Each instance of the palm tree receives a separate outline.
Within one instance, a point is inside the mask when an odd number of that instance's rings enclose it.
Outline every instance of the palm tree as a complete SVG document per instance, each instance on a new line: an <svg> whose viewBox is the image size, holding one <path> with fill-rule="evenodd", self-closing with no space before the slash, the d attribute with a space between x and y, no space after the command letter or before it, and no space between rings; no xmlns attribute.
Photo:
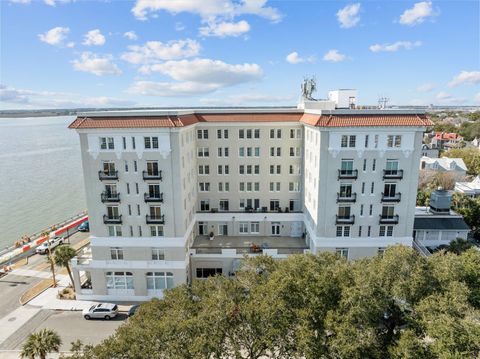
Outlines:
<svg viewBox="0 0 480 359"><path fill-rule="evenodd" d="M46 232L42 233L42 236L46 236L47 238L48 251L47 252L47 261L50 265L51 273L52 271L53 283L53 287L56 287L55 268L55 263L51 255L50 240L50 236L49 232Z"/></svg>
<svg viewBox="0 0 480 359"><path fill-rule="evenodd" d="M30 334L22 347L21 358L33 359L38 356L42 359L46 359L47 354L51 352L59 352L60 347L62 342L60 336L53 330L46 328L34 333Z"/></svg>
<svg viewBox="0 0 480 359"><path fill-rule="evenodd" d="M59 246L56 250L54 254L54 261L56 265L66 268L71 281L72 287L73 289L74 287L74 282L72 274L69 263L72 258L76 256L76 250L71 247L67 245L62 245L64 246Z"/></svg>

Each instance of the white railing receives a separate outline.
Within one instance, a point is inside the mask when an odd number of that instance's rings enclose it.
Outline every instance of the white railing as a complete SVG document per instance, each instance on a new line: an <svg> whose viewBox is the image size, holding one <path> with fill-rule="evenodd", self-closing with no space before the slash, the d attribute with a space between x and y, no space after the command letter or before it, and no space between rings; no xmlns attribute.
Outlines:
<svg viewBox="0 0 480 359"><path fill-rule="evenodd" d="M431 252L422 244L414 239L413 242L413 248L415 249L421 254L426 257L430 256L431 254Z"/></svg>

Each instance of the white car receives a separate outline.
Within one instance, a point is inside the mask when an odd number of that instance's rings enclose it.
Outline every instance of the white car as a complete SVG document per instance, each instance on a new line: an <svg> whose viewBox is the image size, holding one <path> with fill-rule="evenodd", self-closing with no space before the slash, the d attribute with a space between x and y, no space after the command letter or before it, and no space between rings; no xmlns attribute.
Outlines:
<svg viewBox="0 0 480 359"><path fill-rule="evenodd" d="M118 307L116 304L108 303L100 303L102 304L97 304L83 310L82 313L83 317L88 320L96 318L108 320L117 316L118 312Z"/></svg>
<svg viewBox="0 0 480 359"><path fill-rule="evenodd" d="M65 238L58 236L55 237L48 240L49 244L48 245L47 241L44 242L37 247L35 251L38 254L44 254L48 253L49 249L49 245L50 245L50 249L52 250L59 245L65 243Z"/></svg>

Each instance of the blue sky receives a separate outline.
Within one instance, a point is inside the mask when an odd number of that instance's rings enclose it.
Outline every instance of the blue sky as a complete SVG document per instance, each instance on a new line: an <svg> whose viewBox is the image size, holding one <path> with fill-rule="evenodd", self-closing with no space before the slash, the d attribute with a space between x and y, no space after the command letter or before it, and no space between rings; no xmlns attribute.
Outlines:
<svg viewBox="0 0 480 359"><path fill-rule="evenodd" d="M183 0L140 0L132 1L110 0L0 0L1 12L0 95L2 109L133 106L295 105L298 99L302 80L305 75L315 75L318 87L315 97L324 98L328 90L339 88L358 88L360 104L375 104L379 96L388 96L391 104L480 104L480 16L479 1L345 1Z"/></svg>

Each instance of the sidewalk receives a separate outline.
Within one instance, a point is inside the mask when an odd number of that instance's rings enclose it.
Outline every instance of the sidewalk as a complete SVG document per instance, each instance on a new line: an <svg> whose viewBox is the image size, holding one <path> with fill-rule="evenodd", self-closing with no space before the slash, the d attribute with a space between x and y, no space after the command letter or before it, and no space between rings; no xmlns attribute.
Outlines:
<svg viewBox="0 0 480 359"><path fill-rule="evenodd" d="M18 308L0 319L0 345L9 337L19 329L35 315L40 312L41 308L37 308L28 306L24 306Z"/></svg>

